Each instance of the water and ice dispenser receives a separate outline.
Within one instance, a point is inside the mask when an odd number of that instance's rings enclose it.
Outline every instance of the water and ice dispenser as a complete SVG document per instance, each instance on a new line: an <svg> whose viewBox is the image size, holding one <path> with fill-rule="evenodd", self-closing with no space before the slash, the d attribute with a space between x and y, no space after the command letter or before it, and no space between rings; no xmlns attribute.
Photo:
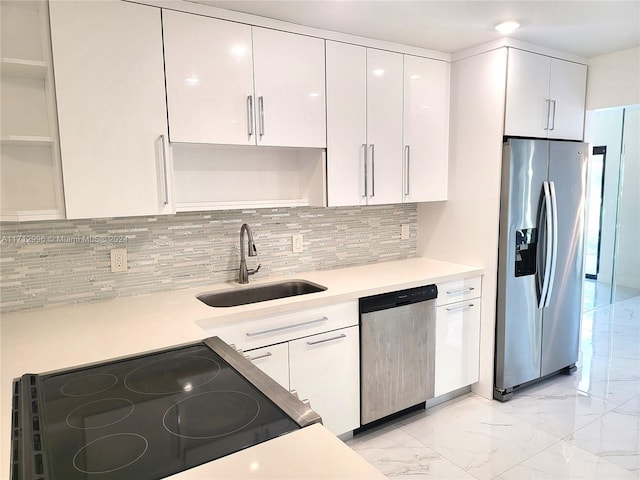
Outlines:
<svg viewBox="0 0 640 480"><path fill-rule="evenodd" d="M526 229L516 230L515 247L515 277L534 275L536 272L536 267L537 263L536 259L537 245L537 228Z"/></svg>

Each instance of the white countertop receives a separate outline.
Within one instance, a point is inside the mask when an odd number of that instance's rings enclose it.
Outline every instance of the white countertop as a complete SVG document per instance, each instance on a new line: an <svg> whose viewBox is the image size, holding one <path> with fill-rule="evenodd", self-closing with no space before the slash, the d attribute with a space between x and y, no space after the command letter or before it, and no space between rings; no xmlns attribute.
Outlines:
<svg viewBox="0 0 640 480"><path fill-rule="evenodd" d="M387 478L363 459L321 425L316 424L287 434L209 463L171 476L171 480L201 480L205 479L248 480L284 479L299 480L340 479L351 480L364 479L371 480Z"/></svg>
<svg viewBox="0 0 640 480"><path fill-rule="evenodd" d="M273 314L293 311L356 299L365 296L482 274L481 268L422 258L414 258L405 260L324 271L315 271L275 277L252 277L252 285L295 279L303 279L326 286L327 291L229 308L211 308L194 297L203 292L241 287L236 283L230 283L158 293L150 295L131 297L45 309L5 314L1 318L1 374L2 384L0 401L1 415L0 441L2 446L0 478L8 478L10 417L12 380L26 373L41 373L167 347L200 340L208 336L203 328Z"/></svg>

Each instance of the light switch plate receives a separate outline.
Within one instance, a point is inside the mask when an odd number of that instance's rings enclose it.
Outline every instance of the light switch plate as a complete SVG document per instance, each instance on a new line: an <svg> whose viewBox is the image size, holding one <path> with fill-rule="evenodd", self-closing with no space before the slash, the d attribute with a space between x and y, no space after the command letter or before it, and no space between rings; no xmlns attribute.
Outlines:
<svg viewBox="0 0 640 480"><path fill-rule="evenodd" d="M301 234L296 234L292 235L292 249L293 253L302 253L303 251L303 235Z"/></svg>
<svg viewBox="0 0 640 480"><path fill-rule="evenodd" d="M409 225L407 224L402 224L401 227L401 240L408 240L409 238Z"/></svg>

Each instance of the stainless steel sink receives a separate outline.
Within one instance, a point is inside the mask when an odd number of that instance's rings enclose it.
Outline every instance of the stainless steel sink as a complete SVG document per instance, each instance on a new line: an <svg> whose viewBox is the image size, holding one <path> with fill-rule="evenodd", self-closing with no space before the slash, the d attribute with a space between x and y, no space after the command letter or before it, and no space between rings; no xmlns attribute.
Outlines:
<svg viewBox="0 0 640 480"><path fill-rule="evenodd" d="M304 280L292 280L277 283L258 285L251 287L240 288L204 293L197 296L196 298L211 307L230 307L295 296L324 291L327 287Z"/></svg>

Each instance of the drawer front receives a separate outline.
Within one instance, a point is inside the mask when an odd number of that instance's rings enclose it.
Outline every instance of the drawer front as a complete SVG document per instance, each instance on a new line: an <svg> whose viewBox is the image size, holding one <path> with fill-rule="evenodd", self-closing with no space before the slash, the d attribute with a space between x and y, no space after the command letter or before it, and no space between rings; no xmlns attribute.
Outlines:
<svg viewBox="0 0 640 480"><path fill-rule="evenodd" d="M247 321L207 329L208 334L218 336L226 342L244 350L248 350L287 341L294 339L341 328L357 325L359 320L358 313L358 301L352 301L339 304L329 305L312 309L258 318Z"/></svg>
<svg viewBox="0 0 640 480"><path fill-rule="evenodd" d="M481 297L481 276L476 276L454 281L446 282L437 285L438 287L438 297L436 303L437 306L444 305L470 299Z"/></svg>

